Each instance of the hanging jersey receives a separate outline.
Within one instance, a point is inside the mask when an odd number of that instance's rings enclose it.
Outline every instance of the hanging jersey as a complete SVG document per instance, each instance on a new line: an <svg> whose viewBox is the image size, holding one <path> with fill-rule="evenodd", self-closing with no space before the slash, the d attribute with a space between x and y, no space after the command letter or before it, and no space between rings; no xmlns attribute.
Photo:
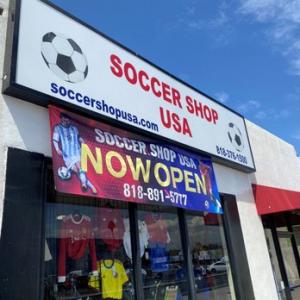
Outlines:
<svg viewBox="0 0 300 300"><path fill-rule="evenodd" d="M95 241L93 235L91 221L89 217L83 215L79 221L75 221L72 215L68 215L63 218L60 230L59 252L58 265L58 278L59 282L64 282L66 274L66 261L69 257L69 259L77 260L83 257L88 247L91 262L92 272L97 270L96 258Z"/></svg>
<svg viewBox="0 0 300 300"><path fill-rule="evenodd" d="M118 260L106 259L107 260L98 261L97 264L98 270L100 274L101 285L102 299L110 298L115 299L122 299L123 291L123 285L128 281L128 277L126 273L125 269L122 263ZM101 288L99 282L95 276L91 276L89 280L89 286L97 289Z"/></svg>
<svg viewBox="0 0 300 300"><path fill-rule="evenodd" d="M68 127L61 125L63 124L58 124L54 127L53 136L53 140L60 143L62 152L63 154L63 158L66 159L72 157L80 157L81 146L79 140L79 134L78 130L75 126L71 125L67 126Z"/></svg>
<svg viewBox="0 0 300 300"><path fill-rule="evenodd" d="M140 249L140 254L141 258L144 255L145 249L148 245L149 234L148 232L146 223L144 221L138 220L139 235ZM125 230L123 238L123 245L126 253L129 258L132 259L131 242L130 236L130 232L129 219L127 218L125 219L124 220Z"/></svg>
<svg viewBox="0 0 300 300"><path fill-rule="evenodd" d="M149 243L152 244L158 244L156 243L162 244L166 244L170 242L170 237L167 229L167 225L164 219L160 218L162 216L156 217L151 213L150 213L145 216L145 222L146 222L149 234Z"/></svg>
<svg viewBox="0 0 300 300"><path fill-rule="evenodd" d="M163 272L168 271L169 267L169 264L168 255L165 247L158 244L154 245L156 246L151 246L149 249L150 260L151 264L151 268L152 272Z"/></svg>
<svg viewBox="0 0 300 300"><path fill-rule="evenodd" d="M120 209L114 208L108 208L102 207L97 209L97 216L95 222L96 233L96 237L102 239L105 244L106 244L109 251L114 251L120 248L121 244L122 246L124 231L125 231L124 224Z"/></svg>

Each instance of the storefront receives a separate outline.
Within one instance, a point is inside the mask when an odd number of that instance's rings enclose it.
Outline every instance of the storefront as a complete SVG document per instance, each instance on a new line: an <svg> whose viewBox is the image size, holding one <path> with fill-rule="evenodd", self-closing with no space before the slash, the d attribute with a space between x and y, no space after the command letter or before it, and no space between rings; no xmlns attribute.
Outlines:
<svg viewBox="0 0 300 300"><path fill-rule="evenodd" d="M4 63L0 109L1 134L0 142L1 158L0 165L1 221L0 264L0 299L256 299L276 299L277 294L262 224L256 210L250 178L255 169L244 118L211 98L131 52L102 34L45 2L37 0L8 2L1 20L7 31L2 33L1 53Z"/></svg>
<svg viewBox="0 0 300 300"><path fill-rule="evenodd" d="M250 138L252 142L252 147L255 158L257 170L252 176L253 187L258 213L261 215L275 278L280 299L299 299L300 295L300 285L299 230L300 221L299 217L300 199L300 179L299 175L300 169L300 161L296 154L295 150L292 146L267 132L262 130L253 124L249 123L247 125ZM260 144L263 142L267 149L272 149L267 156L261 150Z"/></svg>

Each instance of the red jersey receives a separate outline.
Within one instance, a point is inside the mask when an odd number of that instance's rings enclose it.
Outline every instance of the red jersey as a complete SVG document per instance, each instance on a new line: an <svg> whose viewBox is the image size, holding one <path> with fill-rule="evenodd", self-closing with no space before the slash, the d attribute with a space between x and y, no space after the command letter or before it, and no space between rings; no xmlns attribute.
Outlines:
<svg viewBox="0 0 300 300"><path fill-rule="evenodd" d="M95 222L95 226L97 230L96 233L96 237L102 239L107 246L109 251L114 251L120 248L123 242L123 236L125 231L124 222L121 213L120 209L114 208L110 208L102 207L97 209L97 217Z"/></svg>
<svg viewBox="0 0 300 300"><path fill-rule="evenodd" d="M145 216L145 222L146 222L149 235L149 243L157 244L158 243L162 244L166 244L170 242L170 237L167 229L167 225L165 221L161 218L161 214L157 219L152 213L150 213Z"/></svg>
<svg viewBox="0 0 300 300"><path fill-rule="evenodd" d="M88 246L90 257L91 257L92 271L97 271L97 266L95 246L95 241L93 235L91 220L88 216L82 215L80 220L76 221L71 214L64 217L61 225L60 234L59 248L58 269L58 282L65 282L66 270L66 259L70 258L74 260L77 260L83 257Z"/></svg>

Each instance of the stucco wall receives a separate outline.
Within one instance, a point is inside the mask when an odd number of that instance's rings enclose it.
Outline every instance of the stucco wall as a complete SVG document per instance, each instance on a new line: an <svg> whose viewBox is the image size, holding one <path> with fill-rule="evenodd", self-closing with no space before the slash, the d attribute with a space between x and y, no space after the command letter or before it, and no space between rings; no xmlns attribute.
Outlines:
<svg viewBox="0 0 300 300"><path fill-rule="evenodd" d="M0 232L1 232L3 208L3 201L5 189L6 160L7 156L7 147L13 147L43 153L50 156L49 137L49 130L47 109L7 96L0 93ZM0 17L0 90L2 90L3 82L6 76L3 69L5 60L5 53L7 22L11 17L8 12L8 0L0 0L0 7L5 9Z"/></svg>
<svg viewBox="0 0 300 300"><path fill-rule="evenodd" d="M260 216L257 213L251 186L250 175L214 163L214 167L218 188L220 192L225 193L232 194L236 196L237 203L244 240L249 266L255 297L257 299L278 299L269 256L264 232Z"/></svg>
<svg viewBox="0 0 300 300"><path fill-rule="evenodd" d="M252 183L256 183L262 185L296 191L300 191L300 161L296 154L295 148L291 145L249 121L246 122L252 150L255 159L256 169L256 173L250 176Z"/></svg>

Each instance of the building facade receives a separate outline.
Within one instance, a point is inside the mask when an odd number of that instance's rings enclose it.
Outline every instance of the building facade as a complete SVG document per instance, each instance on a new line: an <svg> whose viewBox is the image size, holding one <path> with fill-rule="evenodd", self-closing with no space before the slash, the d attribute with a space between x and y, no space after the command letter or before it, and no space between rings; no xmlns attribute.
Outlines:
<svg viewBox="0 0 300 300"><path fill-rule="evenodd" d="M294 147L275 136L251 123L247 123L252 144L252 148L256 163L256 172L251 175L251 179L257 206L257 210L262 219L278 290L284 299L295 299L299 298L298 284L299 284L299 254L298 249L299 239L297 229L299 225L298 213L299 203L299 159L296 154Z"/></svg>
<svg viewBox="0 0 300 300"><path fill-rule="evenodd" d="M9 47L12 43L13 31L17 17L13 16L15 9L9 1L1 0L3 11L0 17L0 65L1 89L4 93L0 94L0 216L1 239L0 243L1 279L0 299L13 299L132 299L280 299L290 294L285 290L289 282L297 283L296 269L285 270L284 263L274 263L274 254L282 260L286 251L292 251L297 262L295 247L291 248L286 247L280 252L277 247L270 248L270 237L274 238L274 226L269 225L268 212L257 210L255 201L261 201L257 193L261 186L293 191L299 191L298 174L299 162L292 147L250 122L246 122L256 168L244 168L207 153L183 142L156 135L90 112L82 107L60 101L53 96L42 97L38 94L31 100L27 90L12 92L7 88L10 77L7 66L11 61ZM117 136L116 140L126 145L125 132L129 133L132 141L150 141L151 145L163 145L169 149L173 147L193 156L203 156L212 162L213 173L222 205L223 214L205 210L186 209L176 206L165 206L129 201L116 197L98 199L100 186L94 186L91 177L83 180L80 172L61 169L61 174L55 169L54 158L57 153L55 142L55 126L50 125L48 104L54 104L57 110L68 115L73 127L75 120L86 120L107 129L107 136ZM68 176L90 192L87 198L81 190L73 194L58 190L57 179L69 180ZM293 243L297 243L289 224L287 232ZM62 236L62 233L79 231L80 235ZM62 150L62 138L56 138L58 150ZM56 76L46 69L45 76ZM173 101L179 100L173 90ZM114 188L110 187L108 193L114 194ZM109 186L109 182L103 182L103 187ZM122 172L116 166L115 173ZM65 167L69 167L64 157ZM115 153L117 148L110 148Z"/></svg>

